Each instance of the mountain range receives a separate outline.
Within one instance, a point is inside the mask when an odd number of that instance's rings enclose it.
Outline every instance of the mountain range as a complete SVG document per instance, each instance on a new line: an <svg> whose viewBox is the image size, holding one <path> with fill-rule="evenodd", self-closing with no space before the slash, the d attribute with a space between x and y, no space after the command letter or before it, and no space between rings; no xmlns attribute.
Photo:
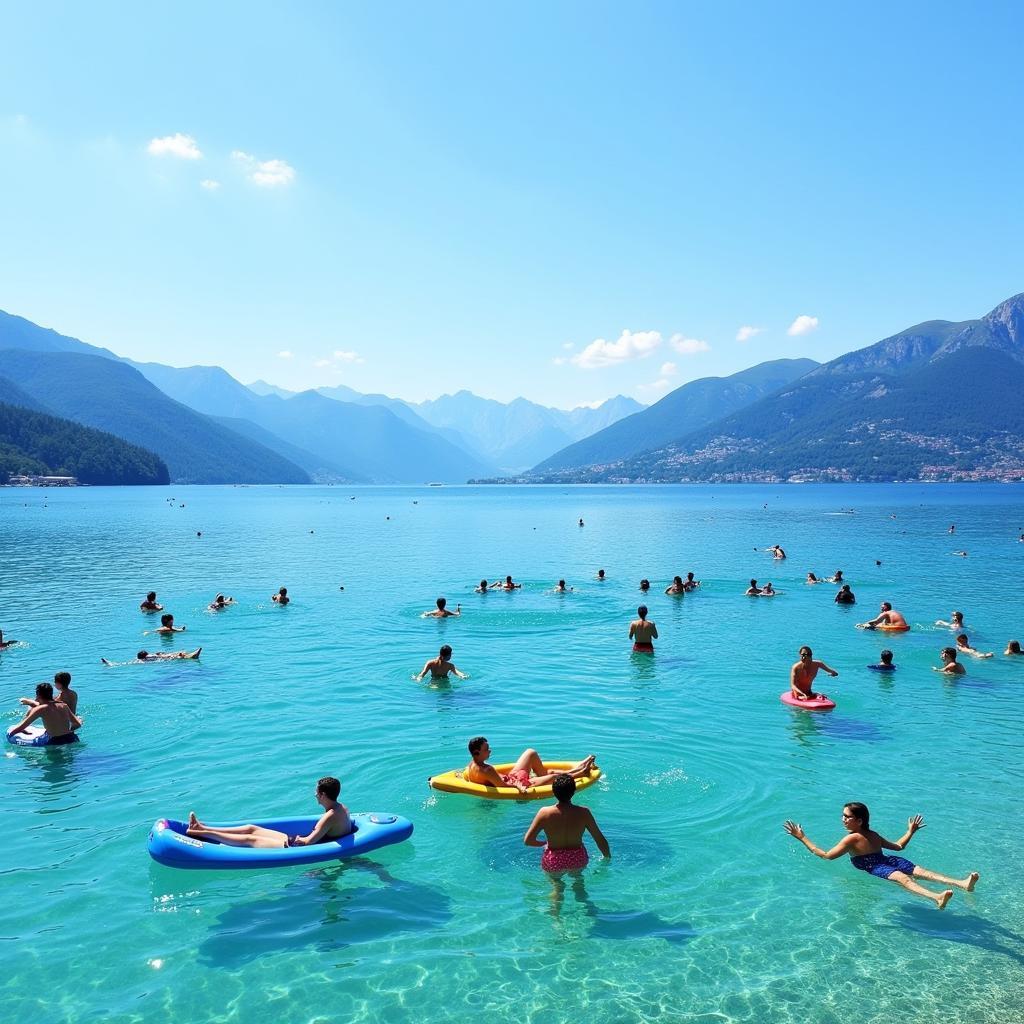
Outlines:
<svg viewBox="0 0 1024 1024"><path fill-rule="evenodd" d="M624 452L621 446L592 446L580 462L561 452L534 469L533 479L566 482L593 481L783 480L1024 479L1024 293L1003 302L983 318L963 322L929 321L825 363L743 408L668 439L663 434L642 452ZM622 422L641 426L656 407Z"/></svg>

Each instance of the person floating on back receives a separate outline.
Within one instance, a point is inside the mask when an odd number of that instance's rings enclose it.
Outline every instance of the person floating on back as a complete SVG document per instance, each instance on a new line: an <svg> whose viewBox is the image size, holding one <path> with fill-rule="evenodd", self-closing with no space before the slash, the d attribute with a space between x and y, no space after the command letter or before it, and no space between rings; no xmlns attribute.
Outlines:
<svg viewBox="0 0 1024 1024"><path fill-rule="evenodd" d="M881 626L895 629L908 630L909 626L902 613L893 609L890 602L886 601L881 603L880 612L876 617L866 622L856 624L857 628L868 629L875 629Z"/></svg>
<svg viewBox="0 0 1024 1024"><path fill-rule="evenodd" d="M140 604L140 610L148 613L153 612L163 611L163 606L156 601L157 596L156 592L149 592L144 600Z"/></svg>
<svg viewBox="0 0 1024 1024"><path fill-rule="evenodd" d="M439 618L456 617L461 616L461 604L457 605L456 611L452 612L446 608L446 598L439 596L436 600L436 606L435 610L424 612L421 617L432 617Z"/></svg>
<svg viewBox="0 0 1024 1024"><path fill-rule="evenodd" d="M946 647L941 650L940 657L943 663L941 667L932 666L932 671L952 675L966 675L965 667L957 661L957 650L953 647Z"/></svg>
<svg viewBox="0 0 1024 1024"><path fill-rule="evenodd" d="M74 730L82 727L82 721L73 713L65 702L54 699L53 686L49 683L41 683L36 686L36 695L34 703L20 723L8 730L8 736L12 737L26 730L30 724L41 719L44 727L44 733L36 740L34 745L45 746L61 745L78 742L78 737Z"/></svg>
<svg viewBox="0 0 1024 1024"><path fill-rule="evenodd" d="M893 651L886 649L881 651L880 656L880 662L866 666L870 669L881 672L891 672L897 669L893 662Z"/></svg>
<svg viewBox="0 0 1024 1024"><path fill-rule="evenodd" d="M640 605L637 610L638 618L630 623L628 637L634 640L632 651L638 653L655 653L652 640L658 638L657 628L654 622L647 619L648 609L646 605Z"/></svg>
<svg viewBox="0 0 1024 1024"><path fill-rule="evenodd" d="M610 847L589 808L572 805L572 799L576 790L576 780L569 774L559 774L553 779L552 788L557 804L539 809L524 837L524 845L545 848L541 860L542 869L549 872L578 871L586 867L589 857L583 842L584 832L589 832L603 857L610 858ZM538 838L542 831L546 840Z"/></svg>
<svg viewBox="0 0 1024 1024"><path fill-rule="evenodd" d="M169 652L158 652L154 653L143 650L138 651L134 663L150 663L159 661L182 660L198 660L202 651L201 647L191 651ZM102 657L101 662L109 667L113 667L113 663Z"/></svg>
<svg viewBox="0 0 1024 1024"><path fill-rule="evenodd" d="M318 781L316 788L316 799L324 811L311 832L304 836L293 835L256 825L248 825L220 828L205 826L194 813L190 811L186 835L201 841L212 841L234 847L275 849L313 845L341 838L352 832L351 816L346 806L337 801L342 786L337 778L325 777Z"/></svg>
<svg viewBox="0 0 1024 1024"><path fill-rule="evenodd" d="M438 657L427 661L420 673L415 677L417 681L421 681L429 673L433 679L447 679L450 672L460 679L469 679L468 675L460 672L451 661L452 649L450 645L445 644L440 648Z"/></svg>
<svg viewBox="0 0 1024 1024"><path fill-rule="evenodd" d="M567 772L548 772L536 750L529 747L521 754L511 769L506 774L500 774L486 760L492 752L485 737L479 736L469 740L468 747L472 759L463 772L465 780L479 785L501 787L513 787L525 794L531 788L551 784L559 774L566 774L574 778L590 774L595 765L595 755L589 755Z"/></svg>
<svg viewBox="0 0 1024 1024"><path fill-rule="evenodd" d="M799 649L799 661L792 666L790 683L792 696L798 700L817 699L823 695L813 692L812 685L819 670L823 670L835 678L839 673L828 666L824 662L814 660L811 648L805 645Z"/></svg>
<svg viewBox="0 0 1024 1024"><path fill-rule="evenodd" d="M895 882L914 894L933 901L938 909L943 910L953 895L952 889L936 892L921 885L915 880L919 878L954 886L969 892L973 891L980 876L976 870L963 879L954 879L918 866L904 858L883 854L882 849L903 850L914 836L925 824L920 814L909 818L907 832L895 843L869 828L869 810L863 803L851 802L843 806L842 822L848 834L830 850L823 850L808 839L803 829L798 823L787 820L784 824L785 831L802 843L815 856L828 860L834 860L844 855L850 855L852 866L875 876Z"/></svg>

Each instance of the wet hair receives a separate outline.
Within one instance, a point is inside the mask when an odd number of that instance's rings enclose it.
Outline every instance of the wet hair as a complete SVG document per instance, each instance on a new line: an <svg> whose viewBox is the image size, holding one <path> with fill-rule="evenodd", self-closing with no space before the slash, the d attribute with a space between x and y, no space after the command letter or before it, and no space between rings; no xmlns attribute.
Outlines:
<svg viewBox="0 0 1024 1024"><path fill-rule="evenodd" d="M893 651L886 649L881 651L880 656L881 662L885 664L890 664L893 659Z"/></svg>
<svg viewBox="0 0 1024 1024"><path fill-rule="evenodd" d="M648 590L650 586L650 582L647 578L643 578L640 582L640 590Z"/></svg>
<svg viewBox="0 0 1024 1024"><path fill-rule="evenodd" d="M682 584L682 580L680 576L676 575L673 579L673 583L677 585L678 585Z"/></svg>
<svg viewBox="0 0 1024 1024"><path fill-rule="evenodd" d="M59 687L63 688L71 684L72 678L70 673L66 671L61 671L54 674L54 683Z"/></svg>
<svg viewBox="0 0 1024 1024"><path fill-rule="evenodd" d="M692 571L687 573L687 579L688 581L692 581L694 577L694 573Z"/></svg>
<svg viewBox="0 0 1024 1024"><path fill-rule="evenodd" d="M956 661L957 657L957 651L955 647L946 647L942 649L941 654L946 657L950 658L951 660Z"/></svg>
<svg viewBox="0 0 1024 1024"><path fill-rule="evenodd" d="M841 585L841 592L850 592L850 585L845 583Z"/></svg>
<svg viewBox="0 0 1024 1024"><path fill-rule="evenodd" d="M51 684L47 682L37 684L36 689L36 697L41 700L45 701L49 701L53 700L53 688Z"/></svg>
<svg viewBox="0 0 1024 1024"><path fill-rule="evenodd" d="M147 593L146 600L149 602L154 602L157 595L155 591Z"/></svg>
<svg viewBox="0 0 1024 1024"><path fill-rule="evenodd" d="M554 779L552 785L553 796L560 802L570 802L576 790L576 782L574 778L567 774L559 774Z"/></svg>
<svg viewBox="0 0 1024 1024"><path fill-rule="evenodd" d="M450 658L452 654L452 649L450 645L446 644L440 647L439 654L441 658L446 660Z"/></svg>
<svg viewBox="0 0 1024 1024"><path fill-rule="evenodd" d="M957 645L969 646L969 641L967 633L961 633L956 636Z"/></svg>
<svg viewBox="0 0 1024 1024"><path fill-rule="evenodd" d="M605 571L603 568L598 570L598 575L599 577L603 577L605 575Z"/></svg>
<svg viewBox="0 0 1024 1024"><path fill-rule="evenodd" d="M470 754L475 757L480 752L487 741L485 737L481 736L478 736L471 739L468 743L468 749Z"/></svg>
<svg viewBox="0 0 1024 1024"><path fill-rule="evenodd" d="M962 622L963 618L963 612L954 610L951 614L951 618L956 622Z"/></svg>
<svg viewBox="0 0 1024 1024"><path fill-rule="evenodd" d="M808 579L813 581L817 581L817 579L816 575L812 572L808 572L807 577Z"/></svg>
<svg viewBox="0 0 1024 1024"><path fill-rule="evenodd" d="M325 795L332 800L337 800L340 793L341 787L340 781L336 778L327 776L320 779L317 784L317 794Z"/></svg>
<svg viewBox="0 0 1024 1024"><path fill-rule="evenodd" d="M161 626L167 626L173 622L173 614L170 613L166 613L161 616Z"/></svg>
<svg viewBox="0 0 1024 1024"><path fill-rule="evenodd" d="M834 574L834 578L837 579L841 579L843 574L843 572L841 569L837 569Z"/></svg>
<svg viewBox="0 0 1024 1024"><path fill-rule="evenodd" d="M752 578L750 581L750 586L756 588L757 586L757 580Z"/></svg>
<svg viewBox="0 0 1024 1024"><path fill-rule="evenodd" d="M226 599L224 595L220 593L218 593L215 598L215 603L220 603L225 601Z"/></svg>
<svg viewBox="0 0 1024 1024"><path fill-rule="evenodd" d="M439 610L444 610L446 605L446 597L438 597L436 600L436 605Z"/></svg>
<svg viewBox="0 0 1024 1024"><path fill-rule="evenodd" d="M891 602L885 601L881 603L881 610L886 612L891 610L892 606Z"/></svg>
<svg viewBox="0 0 1024 1024"><path fill-rule="evenodd" d="M279 594L283 596L287 596L287 588L285 587L281 587L279 591Z"/></svg>
<svg viewBox="0 0 1024 1024"><path fill-rule="evenodd" d="M148 651L143 650L138 651L136 656L138 660L143 661L147 659L149 655Z"/></svg>
<svg viewBox="0 0 1024 1024"><path fill-rule="evenodd" d="M505 580L506 584L511 583L512 583L512 579L511 575L507 575Z"/></svg>
<svg viewBox="0 0 1024 1024"><path fill-rule="evenodd" d="M809 656L813 655L812 649L807 645L803 645L798 649L798 654L802 655L805 650Z"/></svg>
<svg viewBox="0 0 1024 1024"><path fill-rule="evenodd" d="M862 827L866 829L870 827L870 813L868 807L864 804L860 802L849 802L843 805L853 816L861 822Z"/></svg>
<svg viewBox="0 0 1024 1024"><path fill-rule="evenodd" d="M1015 640L1008 641L1007 649L1011 652L1016 654L1021 652L1021 646L1019 641Z"/></svg>
<svg viewBox="0 0 1024 1024"><path fill-rule="evenodd" d="M638 614L642 620L646 620L646 617L648 613L648 609L646 605L640 605L637 610Z"/></svg>
<svg viewBox="0 0 1024 1024"><path fill-rule="evenodd" d="M564 579L559 579L558 584L559 588L563 588L567 585L566 584Z"/></svg>
<svg viewBox="0 0 1024 1024"><path fill-rule="evenodd" d="M479 586L481 590L487 590L489 585L487 579L481 579Z"/></svg>

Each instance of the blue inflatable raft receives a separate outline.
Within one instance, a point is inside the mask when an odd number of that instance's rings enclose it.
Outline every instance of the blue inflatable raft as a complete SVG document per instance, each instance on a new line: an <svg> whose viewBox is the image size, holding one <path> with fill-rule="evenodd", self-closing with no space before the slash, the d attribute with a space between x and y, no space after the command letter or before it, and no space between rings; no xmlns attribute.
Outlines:
<svg viewBox="0 0 1024 1024"><path fill-rule="evenodd" d="M413 831L412 821L390 813L352 813L353 831L344 837L312 845L276 849L235 847L211 841L201 841L186 835L187 823L175 820L161 819L155 822L148 838L147 848L153 859L166 866L187 869L242 869L280 867L312 864L362 855L377 849L407 840ZM216 829L246 824L254 824L290 835L305 835L313 830L318 817L295 817L251 822L208 823Z"/></svg>

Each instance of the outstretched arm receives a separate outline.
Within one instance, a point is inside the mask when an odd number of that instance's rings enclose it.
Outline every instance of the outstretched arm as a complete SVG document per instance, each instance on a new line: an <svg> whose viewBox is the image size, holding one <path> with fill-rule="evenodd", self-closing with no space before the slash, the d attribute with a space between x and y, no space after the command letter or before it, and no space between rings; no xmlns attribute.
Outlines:
<svg viewBox="0 0 1024 1024"><path fill-rule="evenodd" d="M903 850L917 831L926 826L922 815L915 815L908 819L908 827L901 839L894 843L880 836L882 847L890 849Z"/></svg>
<svg viewBox="0 0 1024 1024"><path fill-rule="evenodd" d="M838 676L839 673L835 670L832 669L823 662L820 661L816 662L819 669L823 670L830 675L834 677Z"/></svg>
<svg viewBox="0 0 1024 1024"><path fill-rule="evenodd" d="M785 831L803 844L811 853L820 858L828 860L834 860L846 854L854 836L849 835L845 837L835 846L827 851L820 848L810 841L799 824L788 820L784 824Z"/></svg>

